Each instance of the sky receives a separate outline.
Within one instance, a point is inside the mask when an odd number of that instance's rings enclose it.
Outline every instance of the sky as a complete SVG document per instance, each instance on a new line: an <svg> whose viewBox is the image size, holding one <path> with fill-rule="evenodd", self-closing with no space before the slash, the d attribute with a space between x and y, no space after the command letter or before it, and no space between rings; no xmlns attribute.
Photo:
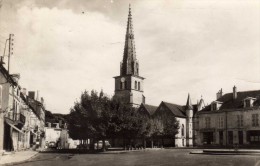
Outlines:
<svg viewBox="0 0 260 166"><path fill-rule="evenodd" d="M84 89L88 91L94 89L98 91L102 90L111 97L114 93L114 76L118 76L120 71L120 63L123 58L124 40L125 36L129 2L131 2L136 51L140 69L140 76L145 77L144 86L144 92L147 104L159 105L161 101L165 101L181 105L185 104L189 93L194 105L202 96L206 104L216 100L216 93L222 88L224 93L230 93L235 84L239 91L260 90L260 0L254 0L130 0L51 0L0 0L0 55L3 55L5 41L10 33L14 33L14 53L11 57L10 73L21 73L19 84L28 91L38 91L45 100L46 109L56 113L69 113L70 109L79 98Z"/></svg>

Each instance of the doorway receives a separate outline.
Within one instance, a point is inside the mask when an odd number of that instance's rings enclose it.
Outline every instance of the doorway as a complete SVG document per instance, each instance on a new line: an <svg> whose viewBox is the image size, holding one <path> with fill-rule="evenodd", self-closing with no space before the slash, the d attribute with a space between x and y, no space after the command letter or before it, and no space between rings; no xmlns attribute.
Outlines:
<svg viewBox="0 0 260 166"><path fill-rule="evenodd" d="M242 145L243 143L243 131L238 131L239 144Z"/></svg>
<svg viewBox="0 0 260 166"><path fill-rule="evenodd" d="M219 144L222 145L223 145L223 131L219 131Z"/></svg>
<svg viewBox="0 0 260 166"><path fill-rule="evenodd" d="M231 146L233 143L233 131L228 131L228 142Z"/></svg>

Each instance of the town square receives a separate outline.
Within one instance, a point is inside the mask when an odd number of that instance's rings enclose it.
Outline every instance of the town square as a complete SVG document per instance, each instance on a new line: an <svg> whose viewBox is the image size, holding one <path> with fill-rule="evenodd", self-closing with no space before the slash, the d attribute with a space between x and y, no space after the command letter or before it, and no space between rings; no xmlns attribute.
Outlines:
<svg viewBox="0 0 260 166"><path fill-rule="evenodd" d="M52 1L48 0L1 0L0 5L0 138L0 165L106 165L181 165L221 165L236 166L250 165L255 166L260 165L260 16L260 1L256 0L243 1L237 0L224 1L208 0L121 0L79 0L75 1L65 0Z"/></svg>

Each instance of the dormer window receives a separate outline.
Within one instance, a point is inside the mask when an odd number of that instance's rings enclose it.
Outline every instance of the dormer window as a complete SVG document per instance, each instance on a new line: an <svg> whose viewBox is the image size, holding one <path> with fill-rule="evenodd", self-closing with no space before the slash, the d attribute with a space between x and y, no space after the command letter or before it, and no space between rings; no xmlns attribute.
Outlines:
<svg viewBox="0 0 260 166"><path fill-rule="evenodd" d="M221 108L222 102L218 101L213 101L211 104L211 109L212 111L219 110L220 106Z"/></svg>
<svg viewBox="0 0 260 166"><path fill-rule="evenodd" d="M252 97L248 97L244 99L244 108L247 107L252 107L254 102L254 101L257 99Z"/></svg>
<svg viewBox="0 0 260 166"><path fill-rule="evenodd" d="M217 103L214 103L213 106L213 110L217 110Z"/></svg>
<svg viewBox="0 0 260 166"><path fill-rule="evenodd" d="M250 100L245 100L245 107L251 107Z"/></svg>

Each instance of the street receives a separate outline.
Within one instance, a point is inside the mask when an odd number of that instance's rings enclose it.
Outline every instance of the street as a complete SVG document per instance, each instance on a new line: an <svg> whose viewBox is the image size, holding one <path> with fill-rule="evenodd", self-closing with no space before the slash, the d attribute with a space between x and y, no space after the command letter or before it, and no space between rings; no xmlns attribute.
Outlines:
<svg viewBox="0 0 260 166"><path fill-rule="evenodd" d="M44 165L53 166L74 166L78 165L91 166L134 166L132 165L141 166L151 166L149 165L158 166L168 166L172 165L177 166L196 166L194 165L205 166L260 166L260 156L244 155L211 155L191 154L188 153L195 150L185 149L162 149L158 150L138 151L129 152L129 151L117 154L115 153L97 154L70 154L48 153L39 153L38 156L29 161L15 165L24 166L40 166Z"/></svg>

